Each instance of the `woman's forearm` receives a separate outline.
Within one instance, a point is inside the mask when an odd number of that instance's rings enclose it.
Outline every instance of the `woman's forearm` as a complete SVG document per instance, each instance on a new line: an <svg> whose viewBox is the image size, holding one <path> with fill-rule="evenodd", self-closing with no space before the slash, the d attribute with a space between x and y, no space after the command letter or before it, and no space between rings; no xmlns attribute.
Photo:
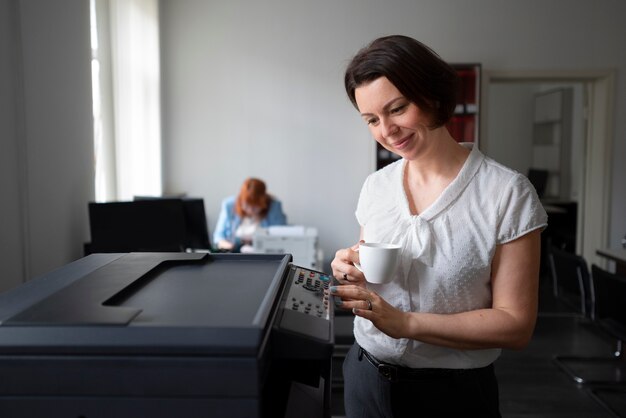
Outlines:
<svg viewBox="0 0 626 418"><path fill-rule="evenodd" d="M483 309L454 314L406 313L406 334L402 336L427 343L458 349L476 349L499 348L520 349L526 346L533 332L536 316L527 312L536 312L536 307L529 307L525 313L518 313L501 309Z"/></svg>

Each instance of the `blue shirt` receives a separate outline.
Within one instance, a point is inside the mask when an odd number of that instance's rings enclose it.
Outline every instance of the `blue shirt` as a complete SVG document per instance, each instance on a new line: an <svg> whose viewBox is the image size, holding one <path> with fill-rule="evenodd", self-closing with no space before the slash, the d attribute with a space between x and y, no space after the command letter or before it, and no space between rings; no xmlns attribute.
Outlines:
<svg viewBox="0 0 626 418"><path fill-rule="evenodd" d="M236 196L231 196L222 201L220 212L213 237L213 242L215 246L220 240L227 240L234 243L237 247L241 244L239 239L235 238L235 232L240 224L242 219L235 213L235 206ZM273 197L270 202L270 206L266 217L261 220L260 227L266 227L278 225L286 225L287 221L282 209L282 203Z"/></svg>

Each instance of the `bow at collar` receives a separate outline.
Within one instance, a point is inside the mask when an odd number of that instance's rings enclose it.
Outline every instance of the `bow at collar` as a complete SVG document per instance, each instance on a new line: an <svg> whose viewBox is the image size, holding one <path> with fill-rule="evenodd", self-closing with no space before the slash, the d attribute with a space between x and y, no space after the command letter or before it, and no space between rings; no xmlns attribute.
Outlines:
<svg viewBox="0 0 626 418"><path fill-rule="evenodd" d="M398 226L398 233L396 236L401 236L399 244L402 246L400 265L402 266L403 273L406 279L409 272L411 263L414 259L430 267L433 265L433 251L434 247L432 230L429 222L418 216L414 216L402 222Z"/></svg>

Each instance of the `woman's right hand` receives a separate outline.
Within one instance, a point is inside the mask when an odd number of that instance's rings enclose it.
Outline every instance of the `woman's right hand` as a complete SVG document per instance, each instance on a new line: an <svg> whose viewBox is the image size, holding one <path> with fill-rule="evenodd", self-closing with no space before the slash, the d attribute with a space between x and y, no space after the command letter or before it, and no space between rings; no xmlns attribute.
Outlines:
<svg viewBox="0 0 626 418"><path fill-rule="evenodd" d="M350 248L341 249L337 251L335 257L331 263L332 272L334 277L338 280L340 284L352 284L366 288L366 283L365 278L362 272L354 266L355 263L359 263L359 254L358 250L360 243L365 241L361 241Z"/></svg>

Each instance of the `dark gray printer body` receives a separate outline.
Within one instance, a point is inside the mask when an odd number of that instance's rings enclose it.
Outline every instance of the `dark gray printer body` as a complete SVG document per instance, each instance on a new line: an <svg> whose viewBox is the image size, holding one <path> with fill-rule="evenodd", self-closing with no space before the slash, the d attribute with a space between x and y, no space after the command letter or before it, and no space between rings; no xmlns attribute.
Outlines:
<svg viewBox="0 0 626 418"><path fill-rule="evenodd" d="M93 254L1 295L0 302L0 417L116 417L287 417L295 407L303 409L313 416L329 416L330 368L333 343L332 305L325 299L323 289L328 286L328 277L290 264L290 256L175 253L132 253L128 254Z"/></svg>

